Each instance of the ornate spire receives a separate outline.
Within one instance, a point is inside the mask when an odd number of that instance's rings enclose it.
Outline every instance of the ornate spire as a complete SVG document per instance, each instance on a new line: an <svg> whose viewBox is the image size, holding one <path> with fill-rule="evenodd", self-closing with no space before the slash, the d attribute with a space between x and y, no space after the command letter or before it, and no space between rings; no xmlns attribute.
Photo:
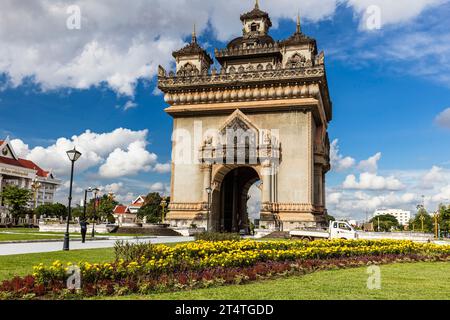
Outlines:
<svg viewBox="0 0 450 320"><path fill-rule="evenodd" d="M296 33L299 34L301 33L301 23L300 18L300 14L298 11L297 20Z"/></svg>
<svg viewBox="0 0 450 320"><path fill-rule="evenodd" d="M194 23L193 27L192 38L191 42L192 44L197 43L196 28L196 24Z"/></svg>
<svg viewBox="0 0 450 320"><path fill-rule="evenodd" d="M259 9L259 0L256 0L255 3L255 9Z"/></svg>

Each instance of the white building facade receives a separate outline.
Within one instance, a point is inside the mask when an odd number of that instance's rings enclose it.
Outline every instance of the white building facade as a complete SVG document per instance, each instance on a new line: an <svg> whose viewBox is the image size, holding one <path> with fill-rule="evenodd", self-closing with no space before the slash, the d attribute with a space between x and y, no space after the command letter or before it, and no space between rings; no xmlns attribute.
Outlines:
<svg viewBox="0 0 450 320"><path fill-rule="evenodd" d="M409 222L411 218L411 212L400 209L377 209L373 215L373 217L375 217L385 215L391 215L395 217L401 225L405 226L409 225Z"/></svg>
<svg viewBox="0 0 450 320"><path fill-rule="evenodd" d="M32 161L19 158L16 154L10 143L9 138L0 141L0 191L3 191L4 187L8 185L15 185L21 188L27 189L33 191L33 196L29 203L29 207L33 208L43 204L50 204L54 202L54 197L57 187L61 184L60 180L54 178L52 173L44 170ZM0 196L0 208L4 208L3 200Z"/></svg>

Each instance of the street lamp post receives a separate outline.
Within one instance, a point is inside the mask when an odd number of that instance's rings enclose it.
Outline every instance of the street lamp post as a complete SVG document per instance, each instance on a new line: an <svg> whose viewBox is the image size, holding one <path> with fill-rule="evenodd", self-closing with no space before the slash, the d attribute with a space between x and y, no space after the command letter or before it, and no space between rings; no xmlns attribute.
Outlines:
<svg viewBox="0 0 450 320"><path fill-rule="evenodd" d="M421 230L423 234L424 231L424 222L425 218L423 214L423 212L420 216L421 224Z"/></svg>
<svg viewBox="0 0 450 320"><path fill-rule="evenodd" d="M439 210L435 213L434 217L435 227L435 237L436 239L440 239L439 221L440 213L440 207Z"/></svg>
<svg viewBox="0 0 450 320"><path fill-rule="evenodd" d="M96 211L97 197L99 191L101 191L97 188L94 188L92 191L94 192L94 196L93 211L93 223L92 234L92 238L96 237L95 236L95 233Z"/></svg>
<svg viewBox="0 0 450 320"><path fill-rule="evenodd" d="M85 190L84 198L83 215L83 220L86 220L87 201L87 194L92 192L92 188L90 186L89 188Z"/></svg>
<svg viewBox="0 0 450 320"><path fill-rule="evenodd" d="M207 215L207 231L209 232L213 231L210 229L212 229L211 204L211 197L212 191L213 191L211 187L207 187L206 190L206 191L208 195Z"/></svg>
<svg viewBox="0 0 450 320"><path fill-rule="evenodd" d="M74 166L75 162L80 158L82 154L74 148L73 150L67 151L67 155L69 159L71 162L71 172L70 185L68 203L68 212L67 221L66 232L64 237L64 241L63 250L65 251L69 251L69 231L71 215L72 190L73 186Z"/></svg>

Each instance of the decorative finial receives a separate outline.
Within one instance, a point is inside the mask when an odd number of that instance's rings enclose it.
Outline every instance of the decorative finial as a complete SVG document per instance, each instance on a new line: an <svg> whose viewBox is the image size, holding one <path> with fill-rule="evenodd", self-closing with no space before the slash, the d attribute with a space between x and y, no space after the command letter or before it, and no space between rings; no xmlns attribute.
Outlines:
<svg viewBox="0 0 450 320"><path fill-rule="evenodd" d="M296 33L299 34L301 33L301 26L300 17L300 13L298 12L297 18L297 22Z"/></svg>
<svg viewBox="0 0 450 320"><path fill-rule="evenodd" d="M191 43L197 43L196 29L196 25L194 22L192 35L192 39Z"/></svg>
<svg viewBox="0 0 450 320"><path fill-rule="evenodd" d="M259 9L259 0L256 0L255 5L255 9Z"/></svg>

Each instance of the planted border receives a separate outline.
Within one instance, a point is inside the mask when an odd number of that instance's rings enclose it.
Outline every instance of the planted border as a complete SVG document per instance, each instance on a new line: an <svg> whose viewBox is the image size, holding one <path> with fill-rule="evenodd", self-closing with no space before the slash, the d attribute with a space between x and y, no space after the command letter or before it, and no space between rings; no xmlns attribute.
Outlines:
<svg viewBox="0 0 450 320"><path fill-rule="evenodd" d="M83 297L121 295L133 293L145 294L207 287L228 284L238 284L256 280L294 274L302 274L324 269L361 266L373 263L383 263L413 261L447 261L450 254L450 246L440 246L432 244L421 244L408 241L394 241L390 240L376 241L318 241L314 242L292 241L271 241L263 242L246 240L241 241L206 242L202 241L170 247L163 245L143 245L124 247L118 244L116 248L117 260L111 263L97 264L81 262L76 265L80 269L82 284L81 290L71 291L66 289L67 270L73 263L65 265L57 261L50 266L40 265L35 267L33 275L4 282L0 287L0 298L8 299L50 297Z"/></svg>

